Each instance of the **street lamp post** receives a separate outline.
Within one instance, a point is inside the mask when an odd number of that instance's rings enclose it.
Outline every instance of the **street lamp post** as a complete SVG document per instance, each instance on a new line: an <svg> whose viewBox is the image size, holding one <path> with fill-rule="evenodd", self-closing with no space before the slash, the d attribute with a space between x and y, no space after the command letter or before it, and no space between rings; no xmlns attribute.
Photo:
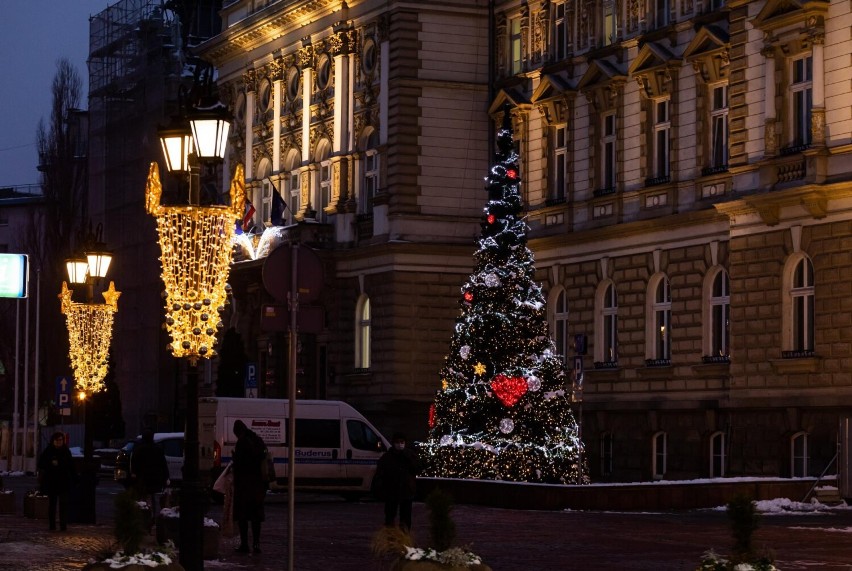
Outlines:
<svg viewBox="0 0 852 571"><path fill-rule="evenodd" d="M102 225L98 225L94 232L90 223L88 232L84 236L82 232L78 235L83 247L83 254L65 261L70 285L85 285L86 301L81 304L72 300L73 292L64 281L60 295L62 313L66 315L66 323L69 335L69 355L74 375L76 387L83 400L104 389L103 381L108 369L108 358L111 341L113 320L120 294L111 281L108 289L102 293L105 303L94 303L94 285L107 275L112 257L102 241ZM91 433L85 429L84 448L86 461L92 459Z"/></svg>
<svg viewBox="0 0 852 571"><path fill-rule="evenodd" d="M188 361L186 384L186 423L184 441L185 457L180 499L180 564L189 571L203 570L203 492L199 476L198 393L197 363L199 358L210 358L215 355L216 333L223 326L218 316L224 309L230 288L226 285L232 257L232 240L236 219L242 215L245 199L245 185L242 166L238 165L230 189L231 205L200 206L199 161L223 160L229 127L224 106L219 104L196 110L188 118L191 126L178 122L159 132L168 170L189 179L188 204L163 206L160 202L162 187L157 162L151 163L146 190L146 209L157 221L165 297L166 327L172 340L167 348L177 358L185 357Z"/></svg>

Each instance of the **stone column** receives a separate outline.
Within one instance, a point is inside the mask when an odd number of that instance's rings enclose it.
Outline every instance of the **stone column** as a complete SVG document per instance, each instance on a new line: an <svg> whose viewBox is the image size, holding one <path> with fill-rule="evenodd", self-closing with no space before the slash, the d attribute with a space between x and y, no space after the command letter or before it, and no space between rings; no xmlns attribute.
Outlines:
<svg viewBox="0 0 852 571"><path fill-rule="evenodd" d="M812 100L813 104L811 118L811 139L814 146L825 146L825 84L824 61L824 34L817 34L812 37L813 52L812 55L813 67L812 90Z"/></svg>
<svg viewBox="0 0 852 571"><path fill-rule="evenodd" d="M777 155L776 118L775 99L776 95L775 90L775 64L774 49L771 47L767 47L761 52L765 56L764 77L764 112L765 122L764 141L765 145L764 152L764 156L771 157Z"/></svg>

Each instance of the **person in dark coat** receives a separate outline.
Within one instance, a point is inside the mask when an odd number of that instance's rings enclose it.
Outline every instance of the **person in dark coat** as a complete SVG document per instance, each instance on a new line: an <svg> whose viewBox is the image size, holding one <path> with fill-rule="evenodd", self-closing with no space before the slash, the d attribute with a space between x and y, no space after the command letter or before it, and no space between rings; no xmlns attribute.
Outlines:
<svg viewBox="0 0 852 571"><path fill-rule="evenodd" d="M168 466L163 449L154 444L154 432L150 429L145 429L142 434L141 441L134 447L131 457L130 466L131 481L139 498L149 503L152 518L156 516L156 495L162 491L170 483Z"/></svg>
<svg viewBox="0 0 852 571"><path fill-rule="evenodd" d="M240 419L234 422L233 431L237 439L232 458L232 467L234 482L233 509L234 519L238 524L240 536L240 544L235 550L241 553L248 553L248 527L251 522L254 553L261 553L260 544L261 522L265 520L264 503L268 484L261 475L261 463L265 461L266 446L261 437L247 427Z"/></svg>
<svg viewBox="0 0 852 571"><path fill-rule="evenodd" d="M393 436L391 449L384 453L378 463L376 477L380 483L379 492L385 503L385 526L393 526L398 511L400 528L406 531L411 529L413 499L416 493L416 477L419 472L419 462L416 454L413 450L406 448L406 438L402 433L397 433Z"/></svg>
<svg viewBox="0 0 852 571"><path fill-rule="evenodd" d="M56 514L58 505L60 530L65 531L67 527L68 501L70 491L77 477L74 461L70 451L65 442L65 435L61 432L55 432L51 437L51 442L43 451L39 458L38 463L40 490L49 497L48 513L49 529L56 530Z"/></svg>

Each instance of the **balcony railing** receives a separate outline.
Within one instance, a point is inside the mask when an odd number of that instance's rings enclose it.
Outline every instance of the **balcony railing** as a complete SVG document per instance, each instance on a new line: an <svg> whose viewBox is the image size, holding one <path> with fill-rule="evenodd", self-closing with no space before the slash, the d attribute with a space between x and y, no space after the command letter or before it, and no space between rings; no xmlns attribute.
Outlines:
<svg viewBox="0 0 852 571"><path fill-rule="evenodd" d="M613 187L599 189L593 190L593 197L600 197L615 194L617 188Z"/></svg>
<svg viewBox="0 0 852 571"><path fill-rule="evenodd" d="M705 364L730 363L730 355L706 355L702 357L702 362Z"/></svg>
<svg viewBox="0 0 852 571"><path fill-rule="evenodd" d="M652 186L664 184L671 182L671 175L663 175L661 176L654 177L645 179L645 186Z"/></svg>
<svg viewBox="0 0 852 571"><path fill-rule="evenodd" d="M618 361L611 361L599 362L595 361L594 364L594 369L599 370L618 369Z"/></svg>
<svg viewBox="0 0 852 571"><path fill-rule="evenodd" d="M646 367L666 367L671 366L671 359L646 359L645 363Z"/></svg>
<svg viewBox="0 0 852 571"><path fill-rule="evenodd" d="M782 351L782 359L789 359L810 358L815 356L815 352L812 350L789 350L785 351Z"/></svg>
<svg viewBox="0 0 852 571"><path fill-rule="evenodd" d="M701 172L702 176L707 176L720 173L727 172L728 170L728 165L726 164L724 165L708 167L703 168Z"/></svg>

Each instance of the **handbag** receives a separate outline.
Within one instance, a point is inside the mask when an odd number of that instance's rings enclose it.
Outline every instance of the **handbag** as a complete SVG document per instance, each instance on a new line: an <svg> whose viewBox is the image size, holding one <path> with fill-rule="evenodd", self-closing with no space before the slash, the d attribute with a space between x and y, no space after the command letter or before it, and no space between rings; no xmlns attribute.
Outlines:
<svg viewBox="0 0 852 571"><path fill-rule="evenodd" d="M213 490L222 494L224 494L233 486L233 477L231 473L233 464L229 463L214 483Z"/></svg>

